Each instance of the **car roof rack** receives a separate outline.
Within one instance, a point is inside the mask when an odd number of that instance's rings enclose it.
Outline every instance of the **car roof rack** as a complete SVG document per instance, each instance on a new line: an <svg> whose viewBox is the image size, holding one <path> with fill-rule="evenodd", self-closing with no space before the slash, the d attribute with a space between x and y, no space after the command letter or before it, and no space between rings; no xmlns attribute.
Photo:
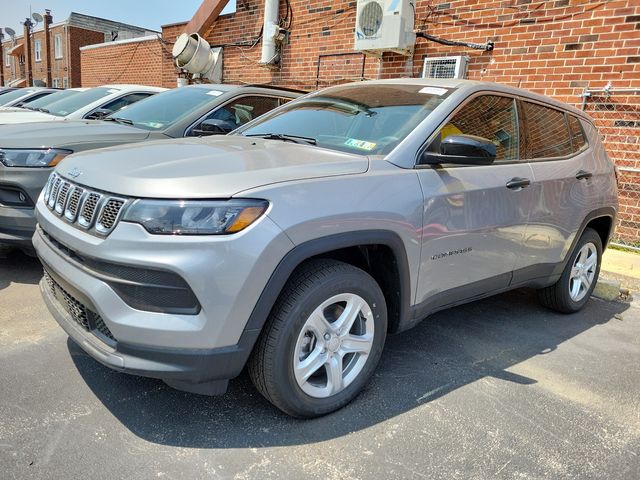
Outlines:
<svg viewBox="0 0 640 480"><path fill-rule="evenodd" d="M239 86L242 88L254 87L255 88L262 88L269 89L286 91L294 93L299 93L304 94L309 93L309 91L298 89L291 88L287 87L282 87L274 85L266 84L246 84Z"/></svg>

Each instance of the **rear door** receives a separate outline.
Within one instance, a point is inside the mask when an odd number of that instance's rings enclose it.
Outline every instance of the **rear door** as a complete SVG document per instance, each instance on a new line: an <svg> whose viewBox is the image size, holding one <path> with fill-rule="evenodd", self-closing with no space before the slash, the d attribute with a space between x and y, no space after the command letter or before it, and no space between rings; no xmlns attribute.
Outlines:
<svg viewBox="0 0 640 480"><path fill-rule="evenodd" d="M531 279L549 277L565 257L576 233L590 208L593 169L588 166L592 163L591 154L579 121L573 116L551 106L523 99L519 103L521 126L521 157L528 162L533 173L532 191L534 198L521 256L517 260L514 284Z"/></svg>
<svg viewBox="0 0 640 480"><path fill-rule="evenodd" d="M510 95L481 93L473 96L454 112L431 141L429 149L439 148L438 142L450 135L459 134L473 135L489 139L497 146L497 158L492 165L458 165L426 166L418 171L424 195L424 223L422 239L422 252L417 302L425 302L431 307L443 306L508 286L524 239L532 199L531 190L527 184L533 175L528 164L519 160L519 140L516 101Z"/></svg>

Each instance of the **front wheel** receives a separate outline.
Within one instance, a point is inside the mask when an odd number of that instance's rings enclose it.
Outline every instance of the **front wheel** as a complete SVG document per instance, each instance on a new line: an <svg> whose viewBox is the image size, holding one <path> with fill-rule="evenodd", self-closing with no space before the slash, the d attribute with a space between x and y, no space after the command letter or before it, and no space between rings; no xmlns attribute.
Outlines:
<svg viewBox="0 0 640 480"><path fill-rule="evenodd" d="M296 271L283 290L268 320L249 362L249 373L257 389L275 406L293 416L307 418L323 415L343 407L358 394L372 374L380 358L386 337L387 321L386 303L382 292L373 278L362 270L351 265L331 260L318 260L309 262Z"/></svg>
<svg viewBox="0 0 640 480"><path fill-rule="evenodd" d="M587 228L579 239L559 280L552 286L539 290L539 298L542 304L561 313L572 313L581 310L587 302L596 285L600 269L602 254L602 240L595 230Z"/></svg>

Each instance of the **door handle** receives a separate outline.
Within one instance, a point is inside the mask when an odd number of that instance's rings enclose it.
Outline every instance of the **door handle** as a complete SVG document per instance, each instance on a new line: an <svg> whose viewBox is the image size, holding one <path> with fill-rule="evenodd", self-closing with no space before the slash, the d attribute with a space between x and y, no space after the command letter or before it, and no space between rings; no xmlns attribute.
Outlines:
<svg viewBox="0 0 640 480"><path fill-rule="evenodd" d="M585 179L589 179L594 175L590 172L584 171L585 170L580 170L575 174L576 179L581 180Z"/></svg>
<svg viewBox="0 0 640 480"><path fill-rule="evenodd" d="M514 190L528 187L531 183L530 179L518 177L515 177L506 183L506 187L509 189L513 189Z"/></svg>

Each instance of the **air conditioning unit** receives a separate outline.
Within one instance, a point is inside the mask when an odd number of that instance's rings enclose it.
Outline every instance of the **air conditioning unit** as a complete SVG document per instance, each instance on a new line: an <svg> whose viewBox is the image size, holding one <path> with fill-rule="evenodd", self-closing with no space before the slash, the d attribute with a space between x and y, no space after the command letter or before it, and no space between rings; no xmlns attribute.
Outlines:
<svg viewBox="0 0 640 480"><path fill-rule="evenodd" d="M449 56L447 57L425 57L424 62L422 76L424 78L466 78L468 57L464 56Z"/></svg>
<svg viewBox="0 0 640 480"><path fill-rule="evenodd" d="M411 0L358 0L357 4L355 38L355 50L361 51L367 54L380 55L384 52L393 52L411 56L416 38L414 31L414 25L415 11Z"/></svg>

